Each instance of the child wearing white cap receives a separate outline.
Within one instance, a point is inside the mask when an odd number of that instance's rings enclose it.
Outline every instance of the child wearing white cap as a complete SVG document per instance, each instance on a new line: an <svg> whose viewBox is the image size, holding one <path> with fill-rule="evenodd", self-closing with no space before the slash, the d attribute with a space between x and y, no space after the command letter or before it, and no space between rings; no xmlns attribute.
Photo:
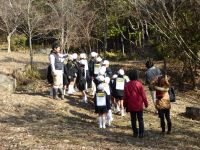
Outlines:
<svg viewBox="0 0 200 150"><path fill-rule="evenodd" d="M73 94L74 90L75 92L74 87L74 82L76 75L76 67L74 63L73 62L73 55L69 55L68 61L66 65L64 66L65 74L67 75L67 79L69 84L68 85L68 92L66 93L70 94Z"/></svg>
<svg viewBox="0 0 200 150"><path fill-rule="evenodd" d="M108 102L107 103L107 109L108 111L107 116L107 120L108 126L110 126L113 119L112 115L111 104L111 97L110 82L110 78L109 77L105 77L104 89L107 95Z"/></svg>
<svg viewBox="0 0 200 150"><path fill-rule="evenodd" d="M97 86L97 91L95 95L94 101L95 105L95 113L98 113L99 117L98 119L99 121L99 128L104 128L105 130L106 126L106 115L108 111L107 108L108 99L107 98L107 94L104 89L104 83L103 85L102 83Z"/></svg>
<svg viewBox="0 0 200 150"><path fill-rule="evenodd" d="M123 101L124 91L124 87L127 81L126 80L125 78L124 80L124 74L125 74L123 69L120 69L118 72L118 77L115 79L113 84L114 88L115 97L117 101L117 111L120 111L121 116L124 116L125 115L124 110Z"/></svg>
<svg viewBox="0 0 200 150"><path fill-rule="evenodd" d="M93 72L95 78L99 73L101 67L102 59L99 55L96 59L96 61L94 65L94 74Z"/></svg>
<svg viewBox="0 0 200 150"><path fill-rule="evenodd" d="M78 59L78 54L77 53L73 53L72 57L73 55L73 63L75 67L75 75L73 88L73 92L74 92L78 91L76 83L78 71L79 69L79 63L77 59Z"/></svg>
<svg viewBox="0 0 200 150"><path fill-rule="evenodd" d="M83 60L84 64L85 64L84 69L85 69L86 83L86 92L88 89L88 83L90 82L89 69L88 64L87 57L86 53L81 53L80 56L80 60Z"/></svg>
<svg viewBox="0 0 200 150"><path fill-rule="evenodd" d="M105 76L111 78L112 76L112 71L110 67L109 66L110 62L108 60L104 60L102 66L104 66L106 69Z"/></svg>
<svg viewBox="0 0 200 150"><path fill-rule="evenodd" d="M82 100L86 103L87 103L87 99L86 88L86 76L85 65L85 61L84 60L80 60L79 62L80 66L77 77L77 85L78 89L82 92L83 98Z"/></svg>

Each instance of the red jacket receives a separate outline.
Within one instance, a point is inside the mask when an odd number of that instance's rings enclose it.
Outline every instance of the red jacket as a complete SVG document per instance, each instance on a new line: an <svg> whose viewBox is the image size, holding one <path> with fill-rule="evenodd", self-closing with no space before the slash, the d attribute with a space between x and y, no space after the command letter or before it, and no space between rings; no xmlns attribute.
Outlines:
<svg viewBox="0 0 200 150"><path fill-rule="evenodd" d="M148 103L146 95L142 83L136 80L132 80L125 85L124 94L124 105L127 109L128 112L135 111L143 111L144 104L146 108L147 106L148 108Z"/></svg>

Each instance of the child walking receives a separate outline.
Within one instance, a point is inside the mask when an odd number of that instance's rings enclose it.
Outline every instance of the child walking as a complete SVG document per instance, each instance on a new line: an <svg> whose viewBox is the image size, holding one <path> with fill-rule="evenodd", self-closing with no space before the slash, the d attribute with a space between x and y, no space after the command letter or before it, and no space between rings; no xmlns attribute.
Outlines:
<svg viewBox="0 0 200 150"><path fill-rule="evenodd" d="M108 101L110 100L108 100L106 92L104 90L104 84L102 83L98 85L94 100L95 104L95 113L98 113L99 117L98 116L99 124L99 128L101 128L105 129L106 127L106 115L108 111L107 108L107 106L109 102Z"/></svg>
<svg viewBox="0 0 200 150"><path fill-rule="evenodd" d="M118 76L114 81L114 89L115 87L114 92L116 97L117 103L117 109L119 113L120 111L121 116L125 116L123 102L124 91L124 87L127 81L126 80L125 78L124 80L124 70L122 69L121 68L118 72Z"/></svg>
<svg viewBox="0 0 200 150"><path fill-rule="evenodd" d="M86 88L86 76L85 65L85 61L84 60L80 60L80 63L79 61L80 66L77 77L77 85L78 89L82 92L83 98L82 97L83 102L87 103L87 99Z"/></svg>
<svg viewBox="0 0 200 150"><path fill-rule="evenodd" d="M107 95L108 102L107 103L107 109L108 111L107 116L107 120L108 126L110 126L112 121L113 121L112 113L111 106L111 97L110 82L110 78L109 77L105 77L104 89Z"/></svg>

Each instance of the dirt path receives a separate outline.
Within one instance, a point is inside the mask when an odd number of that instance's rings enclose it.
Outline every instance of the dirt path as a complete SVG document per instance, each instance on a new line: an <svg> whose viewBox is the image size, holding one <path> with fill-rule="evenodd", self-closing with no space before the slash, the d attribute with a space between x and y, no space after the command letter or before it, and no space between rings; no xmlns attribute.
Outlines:
<svg viewBox="0 0 200 150"><path fill-rule="evenodd" d="M132 137L132 131L130 125L130 118L128 113L125 117L114 115L114 120L112 126L104 130L98 129L97 120L97 116L94 112L94 109L92 99L90 99L88 105L81 102L80 92L73 96L66 96L64 100L60 101L53 100L47 96L47 89L41 89L41 92L27 93L16 93L8 96L6 93L1 93L0 100L0 150L7 150L9 149L14 150L55 150L72 149L77 150L81 149L90 150L104 149L111 150L150 149L176 149L185 150L192 149L196 150L200 149L200 122L186 118L182 115L185 111L186 106L200 106L200 100L189 97L178 92L177 102L172 104L172 120L173 126L171 135L160 135L159 120L158 116L153 113L154 109L151 100L150 105L144 112L145 128L145 137L142 139L137 139ZM48 59L44 60L44 56L36 60L39 62L46 63ZM1 65L5 63L1 52L0 61ZM146 90L149 100L150 98L147 88ZM15 64L21 66L19 62ZM25 55L23 60L25 60Z"/></svg>

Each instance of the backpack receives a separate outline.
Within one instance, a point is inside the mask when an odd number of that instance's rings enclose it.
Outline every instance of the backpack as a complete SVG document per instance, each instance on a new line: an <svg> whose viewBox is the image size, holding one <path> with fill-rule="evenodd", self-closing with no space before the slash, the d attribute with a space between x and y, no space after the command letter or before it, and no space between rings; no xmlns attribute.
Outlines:
<svg viewBox="0 0 200 150"><path fill-rule="evenodd" d="M52 69L50 64L47 68L47 80L49 84L52 84L53 82L53 77L51 71L52 73Z"/></svg>
<svg viewBox="0 0 200 150"><path fill-rule="evenodd" d="M169 90L168 91L170 102L175 102L176 101L176 97L174 87L170 86Z"/></svg>

